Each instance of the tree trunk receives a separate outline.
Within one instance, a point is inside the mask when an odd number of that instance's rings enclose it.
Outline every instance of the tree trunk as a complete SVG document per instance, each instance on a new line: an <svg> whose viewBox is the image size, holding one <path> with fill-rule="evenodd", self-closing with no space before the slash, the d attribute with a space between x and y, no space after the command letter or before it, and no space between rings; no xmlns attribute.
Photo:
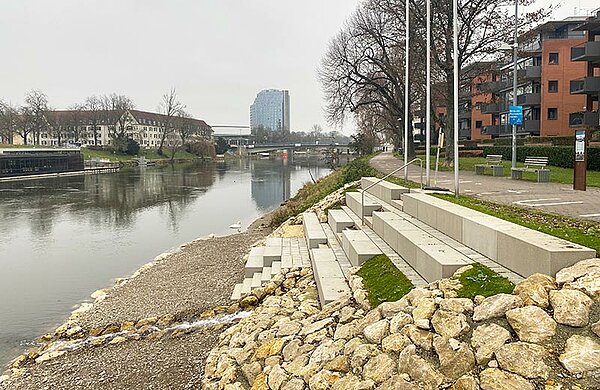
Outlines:
<svg viewBox="0 0 600 390"><path fill-rule="evenodd" d="M446 119L444 128L445 144L445 149L446 153L444 165L451 167L454 167L454 93L458 93L458 91L454 91L453 70L446 72L446 109L447 107Z"/></svg>

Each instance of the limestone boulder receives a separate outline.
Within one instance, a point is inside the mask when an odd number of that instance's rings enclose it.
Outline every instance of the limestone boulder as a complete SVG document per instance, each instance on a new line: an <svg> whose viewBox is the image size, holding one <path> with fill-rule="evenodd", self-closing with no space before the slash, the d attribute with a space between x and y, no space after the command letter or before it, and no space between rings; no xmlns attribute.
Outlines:
<svg viewBox="0 0 600 390"><path fill-rule="evenodd" d="M442 299L439 304L439 308L443 310L450 311L458 313L472 313L474 309L474 303L471 299L465 298L451 298L447 299Z"/></svg>
<svg viewBox="0 0 600 390"><path fill-rule="evenodd" d="M270 389L275 390L280 390L283 384L287 382L289 378L288 374L278 365L275 365L268 374L267 381Z"/></svg>
<svg viewBox="0 0 600 390"><path fill-rule="evenodd" d="M533 305L546 309L549 305L548 293L552 290L556 290L557 286L555 280L550 276L542 274L536 273L519 283L515 288L513 292L514 295L518 295L523 301L525 305Z"/></svg>
<svg viewBox="0 0 600 390"><path fill-rule="evenodd" d="M506 317L509 323L516 333L521 341L536 343L542 343L551 339L556 333L557 323L543 310L536 306L528 306L521 308L513 309L506 312Z"/></svg>
<svg viewBox="0 0 600 390"><path fill-rule="evenodd" d="M573 289L581 291L596 301L600 301L600 270L590 272L572 282L567 283L562 287L565 289Z"/></svg>
<svg viewBox="0 0 600 390"><path fill-rule="evenodd" d="M399 333L395 333L385 337L382 341L382 348L383 352L388 353L399 353L407 346L411 343L410 339L405 335Z"/></svg>
<svg viewBox="0 0 600 390"><path fill-rule="evenodd" d="M406 294L404 298L406 298L409 302L411 306L415 306L415 307L419 304L422 299L426 298L430 298L432 297L432 293L429 289L423 288L415 288L410 291L410 292Z"/></svg>
<svg viewBox="0 0 600 390"><path fill-rule="evenodd" d="M482 390L535 390L535 386L524 378L516 374L514 374L495 368L486 368L480 375L480 385Z"/></svg>
<svg viewBox="0 0 600 390"><path fill-rule="evenodd" d="M487 364L492 358L495 352L502 347L505 343L511 339L510 332L501 326L491 323L493 324L482 325L474 329L471 340L471 344L476 352L475 354L477 362L482 365Z"/></svg>
<svg viewBox="0 0 600 390"><path fill-rule="evenodd" d="M589 317L593 304L593 300L585 294L577 290L564 289L557 291L550 291L550 302L554 310L554 318L557 323L574 327L582 327L588 325L589 321Z"/></svg>
<svg viewBox="0 0 600 390"><path fill-rule="evenodd" d="M429 322L433 315L436 310L437 306L433 298L421 298L418 304L412 312L412 316L415 324L419 327L423 329L429 329Z"/></svg>
<svg viewBox="0 0 600 390"><path fill-rule="evenodd" d="M363 376L364 378L373 380L376 383L381 383L389 379L393 375L397 372L397 365L395 360L386 353L382 353L374 357L373 357L368 361L363 370Z"/></svg>
<svg viewBox="0 0 600 390"><path fill-rule="evenodd" d="M363 334L366 340L373 344L380 344L383 339L389 334L389 322L387 319L383 319L368 326L363 329Z"/></svg>
<svg viewBox="0 0 600 390"><path fill-rule="evenodd" d="M522 342L516 342L504 345L495 353L496 359L500 367L505 370L522 376L526 378L538 378L547 379L551 368L545 364L544 359L548 356L545 348L540 345Z"/></svg>
<svg viewBox="0 0 600 390"><path fill-rule="evenodd" d="M435 336L433 343L435 350L438 355L440 363L440 369L441 373L455 380L474 369L475 367L475 356L469 345L463 342L456 342L456 340L447 338L442 336Z"/></svg>
<svg viewBox="0 0 600 390"><path fill-rule="evenodd" d="M408 300L404 297L399 300L394 302L384 302L379 305L378 309L382 317L385 318L391 319L397 314L401 312L409 306Z"/></svg>
<svg viewBox="0 0 600 390"><path fill-rule="evenodd" d="M420 390L420 388L406 379L399 375L394 375L386 381L382 383L378 386L378 390Z"/></svg>
<svg viewBox="0 0 600 390"><path fill-rule="evenodd" d="M390 333L396 333L400 332L402 328L406 325L411 324L413 323L413 319L411 315L408 314L403 312L398 312L390 321Z"/></svg>
<svg viewBox="0 0 600 390"><path fill-rule="evenodd" d="M512 309L523 307L523 300L518 296L502 293L486 298L474 309L473 320L477 322L504 316L506 312Z"/></svg>
<svg viewBox="0 0 600 390"><path fill-rule="evenodd" d="M600 321L597 322L591 325L591 329L593 333L600 337Z"/></svg>
<svg viewBox="0 0 600 390"><path fill-rule="evenodd" d="M322 370L312 376L309 381L309 386L311 390L326 390L330 389L332 385L338 381L342 376L338 373L333 372L326 370Z"/></svg>
<svg viewBox="0 0 600 390"><path fill-rule="evenodd" d="M457 312L442 310L440 309L435 312L431 320L431 324L437 333L447 338L456 338L468 332L470 328L465 315Z"/></svg>
<svg viewBox="0 0 600 390"><path fill-rule="evenodd" d="M572 335L567 341L565 351L558 357L561 363L571 374L581 373L600 369L600 341L591 338L579 335Z"/></svg>
<svg viewBox="0 0 600 390"><path fill-rule="evenodd" d="M592 258L590 259L584 260L577 263L572 266L564 268L556 274L556 282L561 285L572 282L581 277L589 273L600 272L600 258Z"/></svg>
<svg viewBox="0 0 600 390"><path fill-rule="evenodd" d="M444 380L444 376L433 367L429 362L417 355L415 346L411 344L408 346L400 353L398 361L398 371L409 375L413 382L421 383L430 388L437 389Z"/></svg>
<svg viewBox="0 0 600 390"><path fill-rule="evenodd" d="M420 329L413 324L409 324L402 329L401 334L408 336L411 341L417 346L423 349L427 350L431 350L433 347L433 338L434 334L426 330Z"/></svg>
<svg viewBox="0 0 600 390"><path fill-rule="evenodd" d="M455 382L450 389L451 390L478 390L480 389L478 380L472 376L468 375L464 375L455 381Z"/></svg>

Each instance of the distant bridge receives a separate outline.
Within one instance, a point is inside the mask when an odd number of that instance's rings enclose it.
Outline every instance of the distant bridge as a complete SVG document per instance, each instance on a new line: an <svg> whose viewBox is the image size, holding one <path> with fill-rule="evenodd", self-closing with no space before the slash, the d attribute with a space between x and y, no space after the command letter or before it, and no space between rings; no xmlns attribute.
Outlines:
<svg viewBox="0 0 600 390"><path fill-rule="evenodd" d="M346 152L349 148L349 144L329 143L323 143L315 142L313 143L282 143L264 144L242 145L244 152L250 154L264 153L279 150L283 150L287 149L292 150L319 149L327 149L332 148L338 150L339 153Z"/></svg>

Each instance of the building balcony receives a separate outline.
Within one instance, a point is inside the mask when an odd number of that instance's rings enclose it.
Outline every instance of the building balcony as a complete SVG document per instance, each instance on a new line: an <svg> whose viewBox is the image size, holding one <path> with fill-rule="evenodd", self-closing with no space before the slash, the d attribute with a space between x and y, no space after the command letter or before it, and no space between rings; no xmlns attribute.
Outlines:
<svg viewBox="0 0 600 390"><path fill-rule="evenodd" d="M571 61L587 61L596 64L600 65L600 41L591 41L575 47L571 47Z"/></svg>
<svg viewBox="0 0 600 390"><path fill-rule="evenodd" d="M533 134L539 134L540 132L540 120L526 119L525 119L523 127L522 127L525 132Z"/></svg>
<svg viewBox="0 0 600 390"><path fill-rule="evenodd" d="M596 76L597 77L585 77L581 79L573 80L570 81L570 94L593 94L595 95L600 93L600 77Z"/></svg>
<svg viewBox="0 0 600 390"><path fill-rule="evenodd" d="M502 112L507 111L506 104L503 102L499 102L495 103L483 104L481 107L481 113L484 114L498 114Z"/></svg>
<svg viewBox="0 0 600 390"><path fill-rule="evenodd" d="M481 86L481 92L486 92L495 93L507 88L511 86L512 85L512 81L504 80L500 80L502 81L492 81L484 83Z"/></svg>
<svg viewBox="0 0 600 390"><path fill-rule="evenodd" d="M541 94L539 93L525 93L527 94L522 94L517 96L517 105L526 106L533 106L540 105L541 101Z"/></svg>
<svg viewBox="0 0 600 390"><path fill-rule="evenodd" d="M462 127L464 128L459 128L459 139L467 139L471 137L471 131L470 127Z"/></svg>
<svg viewBox="0 0 600 390"><path fill-rule="evenodd" d="M460 110L459 113L459 120L470 120L471 118L471 111L464 110Z"/></svg>
<svg viewBox="0 0 600 390"><path fill-rule="evenodd" d="M525 79L531 80L540 79L541 77L541 66L528 66L525 70Z"/></svg>
<svg viewBox="0 0 600 390"><path fill-rule="evenodd" d="M598 112L585 111L587 112L575 112L569 114L569 126L573 128L582 127L600 127L600 118Z"/></svg>
<svg viewBox="0 0 600 390"><path fill-rule="evenodd" d="M512 129L510 125L506 124L502 125L498 125L484 126L482 129L481 133L484 135L498 136L502 136L512 134Z"/></svg>

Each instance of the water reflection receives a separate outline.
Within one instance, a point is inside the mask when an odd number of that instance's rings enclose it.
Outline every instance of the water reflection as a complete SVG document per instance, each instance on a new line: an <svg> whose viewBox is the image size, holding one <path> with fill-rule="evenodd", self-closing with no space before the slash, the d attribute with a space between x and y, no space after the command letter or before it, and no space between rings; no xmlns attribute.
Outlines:
<svg viewBox="0 0 600 390"><path fill-rule="evenodd" d="M124 169L120 173L95 176L66 177L0 184L0 366L20 349L19 343L36 337L61 322L76 303L84 299L94 290L110 285L111 279L130 274L141 265L165 250L209 233L222 234L229 233L228 225L240 220L245 227L265 211L272 209L297 191L311 176L318 177L330 172L320 161L311 160L288 162L280 160L236 160L224 162Z"/></svg>

